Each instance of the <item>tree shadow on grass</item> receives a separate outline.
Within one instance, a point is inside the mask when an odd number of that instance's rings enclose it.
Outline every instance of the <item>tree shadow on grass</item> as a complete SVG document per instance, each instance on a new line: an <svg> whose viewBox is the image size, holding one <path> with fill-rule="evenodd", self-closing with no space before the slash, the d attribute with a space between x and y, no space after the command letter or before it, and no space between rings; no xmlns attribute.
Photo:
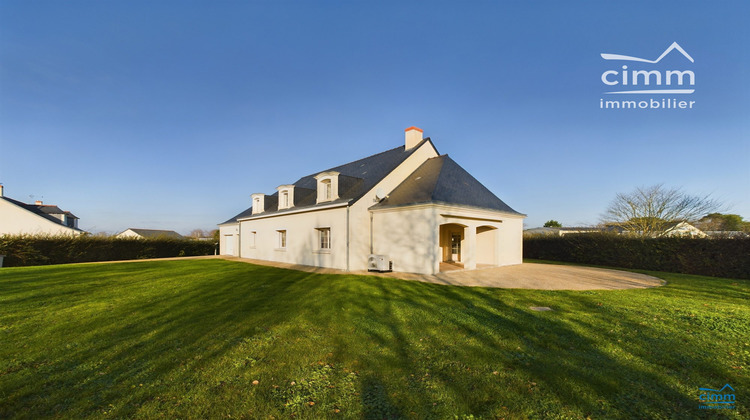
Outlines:
<svg viewBox="0 0 750 420"><path fill-rule="evenodd" d="M689 389L731 374L711 356L687 348L684 335L664 335L666 321L650 322L631 307L651 301L655 289L623 292L546 292L454 287L365 276L329 276L222 261L158 262L126 264L102 287L97 269L74 269L78 278L69 289L56 277L47 289L37 286L9 294L8 298L48 300L49 317L60 316L59 322L33 321L47 330L36 333L6 330L4 337L28 347L15 349L10 371L1 376L0 418L23 414L36 417L61 415L84 417L107 411L116 416L210 417L224 413L256 417L260 414L320 418L340 409L344 415L369 418L442 418L465 415L480 417L587 417L613 418L698 417L697 402ZM86 302L85 277L96 285L89 293L89 307L74 306ZM555 312L533 312L527 307L551 305ZM250 385L250 375L264 375L259 386ZM228 355L237 366L223 366ZM688 299L693 292L679 291Z"/></svg>
<svg viewBox="0 0 750 420"><path fill-rule="evenodd" d="M363 418L367 420L373 420L396 419L403 417L403 412L392 400L389 396L386 385L379 379L375 376L367 375L361 380L361 396L363 412Z"/></svg>
<svg viewBox="0 0 750 420"><path fill-rule="evenodd" d="M395 376L424 375L426 370L432 380L421 382L408 398L395 399L395 403L408 410L416 405L421 413L431 401L449 399L445 414L502 415L498 409L504 406L534 416L560 415L621 417L696 416L697 398L685 389L701 385L681 383L692 368L705 375L729 370L708 356L690 352L677 337L664 336L663 331L632 318L633 314L597 310L597 304L572 293L567 312L534 312L525 307L503 301L512 291L430 285L417 287L401 281L372 278L359 297L359 312L349 322L362 326L360 331L373 345L385 347L384 351L366 353L366 365L389 372L390 382ZM572 312L585 312L584 320L596 319L595 323L578 319ZM615 336L610 332L616 324L625 335ZM672 377L678 368L683 370L681 379ZM405 312L412 313L411 319L398 315ZM357 322L356 318L379 321ZM661 366L662 361L673 366Z"/></svg>
<svg viewBox="0 0 750 420"><path fill-rule="evenodd" d="M95 408L120 416L132 416L143 403L151 399L142 389L128 390L158 383L166 377L183 378L185 387L206 386L196 373L201 372L239 344L253 344L255 338L297 317L305 307L301 302L324 283L308 281L312 275L292 270L270 270L242 264L212 261L194 265L199 269L218 268L221 273L214 278L208 273L180 269L181 265L167 262L135 263L133 274L138 274L142 280L127 285L126 293L136 289L144 290L139 296L110 305L108 301L118 299L111 291L100 296L106 309L100 313L93 313L56 324L56 330L36 339L52 339L57 341L50 353L39 347L36 353L17 355L29 361L28 366L42 366L43 378L33 385L17 383L17 387L2 387L8 397L2 405L6 407L34 407L37 415L52 415L70 410L86 413ZM65 300L70 289L61 284L64 290L55 290L55 285L25 299L45 300L50 296ZM178 278L170 282L159 282L165 271L175 267ZM76 270L76 275L82 277L72 283L85 284L86 270ZM164 290L149 291L149 280L164 286ZM20 412L4 411L0 406L0 414L11 416ZM21 369L16 375L36 373Z"/></svg>

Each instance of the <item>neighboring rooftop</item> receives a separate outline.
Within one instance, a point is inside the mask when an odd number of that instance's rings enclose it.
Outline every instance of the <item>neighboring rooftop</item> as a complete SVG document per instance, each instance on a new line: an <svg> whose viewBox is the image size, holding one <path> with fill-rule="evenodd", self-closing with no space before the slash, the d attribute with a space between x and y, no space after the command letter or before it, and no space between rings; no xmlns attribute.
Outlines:
<svg viewBox="0 0 750 420"><path fill-rule="evenodd" d="M83 232L80 228L74 227L75 223L70 219L79 219L70 212L61 210L60 208L55 205L45 205L40 202L33 204L27 204L10 198L0 194L0 199L4 200L57 224L70 228L76 231ZM69 223L64 223L62 218L53 216L54 214L66 215Z"/></svg>
<svg viewBox="0 0 750 420"><path fill-rule="evenodd" d="M176 232L172 230L159 230L149 229L129 228L117 235L121 235L129 230L145 238L170 238L181 239L184 237Z"/></svg>
<svg viewBox="0 0 750 420"><path fill-rule="evenodd" d="M79 219L70 212L62 210L58 206L54 205L35 204L36 207L42 212L46 214L64 214L69 217Z"/></svg>
<svg viewBox="0 0 750 420"><path fill-rule="evenodd" d="M447 155L442 155L427 160L398 186L383 200L373 207L377 208L402 206L425 203L439 203L466 206L501 211L509 213L520 214L506 204Z"/></svg>

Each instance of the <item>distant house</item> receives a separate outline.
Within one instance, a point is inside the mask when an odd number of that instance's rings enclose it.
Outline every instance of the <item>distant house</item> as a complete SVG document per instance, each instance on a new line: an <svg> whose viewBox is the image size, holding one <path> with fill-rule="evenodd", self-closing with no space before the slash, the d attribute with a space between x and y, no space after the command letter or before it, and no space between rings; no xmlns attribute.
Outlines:
<svg viewBox="0 0 750 420"><path fill-rule="evenodd" d="M571 234L603 233L608 232L623 233L610 227L541 227L528 229L523 231L524 236L546 235L559 236L563 236Z"/></svg>
<svg viewBox="0 0 750 420"><path fill-rule="evenodd" d="M619 224L609 224L602 227L543 227L527 229L523 231L524 236L548 235L557 236L563 236L573 234L604 233L611 233L625 235L632 233L623 226ZM707 237L706 233L686 222L672 222L667 225L664 231L654 236L663 237L696 237L703 238Z"/></svg>
<svg viewBox="0 0 750 420"><path fill-rule="evenodd" d="M37 201L33 204L27 204L4 196L4 187L0 184L0 235L9 234L54 235L78 235L86 233L78 228L78 218L69 211L65 211L54 205L46 205L41 201Z"/></svg>
<svg viewBox="0 0 750 420"><path fill-rule="evenodd" d="M749 232L737 231L703 231L709 238L726 239L738 239L749 238L750 236Z"/></svg>
<svg viewBox="0 0 750 420"><path fill-rule="evenodd" d="M159 238L180 239L184 239L184 237L175 231L169 230L140 229L135 228L130 228L114 236L121 238L155 239Z"/></svg>
<svg viewBox="0 0 750 420"><path fill-rule="evenodd" d="M686 222L673 222L668 225L663 234L659 235L662 236L673 237L677 236L682 237L695 237L704 238L708 236L707 234L694 226Z"/></svg>
<svg viewBox="0 0 750 420"><path fill-rule="evenodd" d="M547 227L537 227L523 230L523 236L560 236L559 232L559 228Z"/></svg>

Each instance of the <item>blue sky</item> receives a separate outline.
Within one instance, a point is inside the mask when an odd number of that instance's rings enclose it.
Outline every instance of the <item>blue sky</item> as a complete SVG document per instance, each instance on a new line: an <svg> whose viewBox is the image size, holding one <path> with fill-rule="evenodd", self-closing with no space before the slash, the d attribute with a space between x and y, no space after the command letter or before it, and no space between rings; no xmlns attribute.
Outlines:
<svg viewBox="0 0 750 420"><path fill-rule="evenodd" d="M269 192L302 176L402 145L404 128L414 125L514 209L527 214L529 228L553 218L568 226L595 224L616 193L659 183L695 194L711 194L729 205L729 211L750 219L750 84L747 18L750 6L747 1L697 2L212 2L204 1L106 2L0 1L0 178L7 196L23 201L44 200L76 213L85 230L115 232L130 227L172 229L186 233L195 228L210 229L249 206L251 192ZM601 73L622 65L601 59L600 52L655 59L675 40L696 60L692 64L679 54L669 54L657 68L694 71L696 78L693 110L602 110L598 104L608 87L600 81Z"/></svg>

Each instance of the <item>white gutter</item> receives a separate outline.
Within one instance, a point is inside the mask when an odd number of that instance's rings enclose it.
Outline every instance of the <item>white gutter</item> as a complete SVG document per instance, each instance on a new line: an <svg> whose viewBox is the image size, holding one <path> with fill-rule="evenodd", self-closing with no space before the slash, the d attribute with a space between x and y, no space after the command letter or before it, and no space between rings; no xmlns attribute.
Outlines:
<svg viewBox="0 0 750 420"><path fill-rule="evenodd" d="M252 220L274 217L283 216L294 214L324 210L349 206L349 201L345 202L320 206L311 207L295 210L280 212L276 212L268 214L261 214L238 219L238 222Z"/></svg>

